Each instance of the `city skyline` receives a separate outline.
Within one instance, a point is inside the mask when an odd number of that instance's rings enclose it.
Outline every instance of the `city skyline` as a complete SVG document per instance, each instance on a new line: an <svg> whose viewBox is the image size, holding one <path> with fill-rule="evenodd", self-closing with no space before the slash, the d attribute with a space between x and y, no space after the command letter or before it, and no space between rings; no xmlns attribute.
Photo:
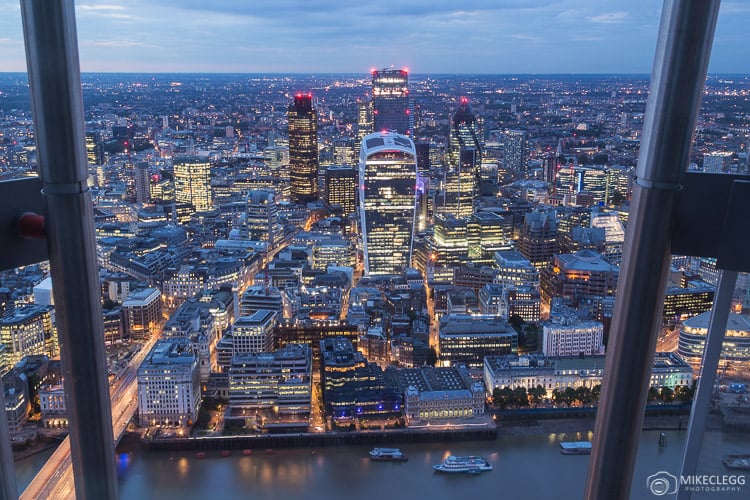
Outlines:
<svg viewBox="0 0 750 500"><path fill-rule="evenodd" d="M225 0L210 3L161 0L146 3L137 0L122 6L89 0L76 6L81 69L86 72L293 72L358 73L370 67L408 67L416 73L548 74L555 73L650 73L661 10L660 2L559 2L548 6L542 2L478 2L458 7L451 2L415 2L405 5L385 1L374 5L355 5L334 1L302 2L291 0L271 3L249 4ZM750 5L739 2L722 2L709 70L713 73L746 73L746 61L740 57L748 40L745 29L750 19ZM25 60L19 3L5 0L0 2L0 71L25 71Z"/></svg>

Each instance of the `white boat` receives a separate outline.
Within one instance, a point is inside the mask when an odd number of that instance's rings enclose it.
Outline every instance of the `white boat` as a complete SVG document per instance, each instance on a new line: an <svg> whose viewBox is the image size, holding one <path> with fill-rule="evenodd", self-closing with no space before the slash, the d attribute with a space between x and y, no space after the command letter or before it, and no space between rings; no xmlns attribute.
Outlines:
<svg viewBox="0 0 750 500"><path fill-rule="evenodd" d="M439 472L454 473L458 473L479 474L484 471L492 471L492 466L484 457L472 456L463 457L450 455L443 463L432 466L434 470Z"/></svg>
<svg viewBox="0 0 750 500"><path fill-rule="evenodd" d="M401 450L397 448L373 448L369 453L370 459L374 461L406 461L407 457L403 454Z"/></svg>
<svg viewBox="0 0 750 500"><path fill-rule="evenodd" d="M590 454L592 447L592 443L587 441L578 441L574 442L560 442L561 453L568 455L583 455Z"/></svg>

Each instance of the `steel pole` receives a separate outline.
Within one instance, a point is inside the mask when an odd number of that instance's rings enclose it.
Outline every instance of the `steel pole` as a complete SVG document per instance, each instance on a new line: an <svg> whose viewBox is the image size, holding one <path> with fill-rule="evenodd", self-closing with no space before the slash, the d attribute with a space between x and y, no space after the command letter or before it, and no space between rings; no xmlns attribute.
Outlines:
<svg viewBox="0 0 750 500"><path fill-rule="evenodd" d="M585 498L592 500L628 499L629 495L645 407L670 262L669 241L675 193L679 188L680 178L688 163L691 141L704 84L719 4L718 0L696 1L665 0L663 9L647 104L634 192L623 255L600 400L595 426L593 445L587 480Z"/></svg>
<svg viewBox="0 0 750 500"><path fill-rule="evenodd" d="M92 198L87 186L87 160L85 152L84 116L81 89L74 5L72 0L21 0L26 55L37 147L39 173L43 184L47 236L58 334L60 344L67 412L70 424L70 444L77 499L104 500L118 498L110 401L105 361L103 328L97 267Z"/></svg>
<svg viewBox="0 0 750 500"><path fill-rule="evenodd" d="M0 402L3 402L0 406L0 500L16 500L18 497L17 485L15 475L14 461L12 453L12 446L10 440L9 430L5 408L4 385L0 375Z"/></svg>
<svg viewBox="0 0 750 500"><path fill-rule="evenodd" d="M691 411L681 466L681 476L695 475L702 443L708 413L729 316L738 273L734 271L721 270L716 295L711 311L709 325L705 343L699 379ZM677 500L685 500L690 499L692 494L690 490L681 488L677 494Z"/></svg>

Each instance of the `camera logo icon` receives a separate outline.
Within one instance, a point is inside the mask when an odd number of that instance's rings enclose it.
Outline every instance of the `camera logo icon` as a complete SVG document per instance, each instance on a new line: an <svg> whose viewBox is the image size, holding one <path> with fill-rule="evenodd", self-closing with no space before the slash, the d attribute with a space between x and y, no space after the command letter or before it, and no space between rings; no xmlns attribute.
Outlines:
<svg viewBox="0 0 750 500"><path fill-rule="evenodd" d="M665 471L660 471L647 478L647 486L651 493L656 496L663 496L677 493L678 489L678 478L675 476Z"/></svg>

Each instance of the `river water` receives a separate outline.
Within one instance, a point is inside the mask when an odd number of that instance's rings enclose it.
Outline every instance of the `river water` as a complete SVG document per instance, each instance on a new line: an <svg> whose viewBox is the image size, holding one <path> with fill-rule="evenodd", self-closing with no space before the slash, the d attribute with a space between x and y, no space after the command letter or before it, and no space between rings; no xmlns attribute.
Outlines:
<svg viewBox="0 0 750 500"><path fill-rule="evenodd" d="M230 457L221 457L219 452L208 452L207 458L199 459L194 452L130 452L118 454L121 499L141 500L199 499L204 500L241 499L302 499L309 500L354 499L360 500L439 499L463 500L472 498L493 499L582 499L589 456L566 456L559 452L559 441L591 439L591 432L541 435L502 435L495 441L413 444L401 446L410 459L405 463L370 462L366 455L370 447L358 446L311 449L279 449L268 455L258 451L247 457L235 451ZM678 474L685 431L667 431L667 446L660 449L658 443L659 431L643 431L641 439L631 494L632 499L655 499L646 486L647 477L661 471ZM704 441L699 470L700 474L732 474L721 463L722 454L750 453L750 435L708 432ZM432 465L441 462L448 454L485 456L494 467L493 471L474 476L460 474L443 475L433 472ZM750 499L750 471L746 471L747 484L738 491L693 493L693 498ZM20 488L30 480L42 457L17 462Z"/></svg>

